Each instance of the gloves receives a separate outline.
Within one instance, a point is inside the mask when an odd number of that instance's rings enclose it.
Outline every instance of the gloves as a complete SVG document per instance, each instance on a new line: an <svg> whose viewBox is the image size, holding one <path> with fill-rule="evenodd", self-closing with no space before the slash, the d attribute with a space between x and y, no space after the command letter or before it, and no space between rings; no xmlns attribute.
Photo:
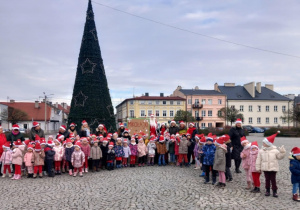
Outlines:
<svg viewBox="0 0 300 210"><path fill-rule="evenodd" d="M284 145L283 145L280 147L279 148L280 153L285 153L286 151L284 147Z"/></svg>

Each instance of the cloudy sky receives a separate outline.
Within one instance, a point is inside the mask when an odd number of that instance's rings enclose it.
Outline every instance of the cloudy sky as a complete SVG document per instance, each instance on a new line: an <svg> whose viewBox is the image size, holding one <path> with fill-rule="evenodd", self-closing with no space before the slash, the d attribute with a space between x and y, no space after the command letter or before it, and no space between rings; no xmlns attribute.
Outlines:
<svg viewBox="0 0 300 210"><path fill-rule="evenodd" d="M300 29L299 25L300 17L300 2L296 0L269 0L264 1L258 0L247 1L233 0L200 0L196 1L180 0L128 0L124 1L116 0L93 0L93 6L100 45L113 102L115 106L123 99L148 92L152 95L158 95L161 91L168 95L179 85L185 88L192 88L198 86L202 89L213 89L214 83L233 82L240 85L254 81L264 84L274 84L276 91L282 94L288 93L299 94L300 90L299 80L300 76ZM54 94L51 100L70 103L75 78L77 63L87 8L88 0L10 0L2 2L0 9L0 89L0 101L6 101L8 97L15 100L30 101L38 99L43 93ZM265 52L223 42L168 27L138 18L106 7L97 3L103 4L120 10L200 34L272 51L298 56L298 58Z"/></svg>

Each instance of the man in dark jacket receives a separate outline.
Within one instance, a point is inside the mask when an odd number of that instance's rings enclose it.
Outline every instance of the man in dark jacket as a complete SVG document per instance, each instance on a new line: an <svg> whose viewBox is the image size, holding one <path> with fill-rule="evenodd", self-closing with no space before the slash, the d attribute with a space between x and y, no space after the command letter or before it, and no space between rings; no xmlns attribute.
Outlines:
<svg viewBox="0 0 300 210"><path fill-rule="evenodd" d="M56 137L57 139L59 135L63 135L64 136L64 140L65 139L69 138L70 133L67 131L69 130L67 130L65 125L61 125L57 136Z"/></svg>
<svg viewBox="0 0 300 210"><path fill-rule="evenodd" d="M29 138L31 141L35 141L35 136L37 135L41 138L45 138L45 136L44 132L41 128L39 123L37 122L33 122L32 127L29 133Z"/></svg>
<svg viewBox="0 0 300 210"><path fill-rule="evenodd" d="M241 173L241 171L239 169L241 163L241 159L240 154L242 152L243 148L241 144L240 138L244 136L245 136L244 130L242 128L242 121L241 119L237 119L235 123L235 126L230 129L229 134L231 140L232 146L232 159L234 159L235 163L235 169L236 173Z"/></svg>
<svg viewBox="0 0 300 210"><path fill-rule="evenodd" d="M177 125L176 127L176 123L173 119L173 122L172 120L170 124L169 131L170 135L174 134L175 136L177 132L178 133L179 133L179 129Z"/></svg>
<svg viewBox="0 0 300 210"><path fill-rule="evenodd" d="M22 142L26 140L24 138L22 134L23 133L20 133L19 129L19 125L15 124L16 125L13 125L11 133L8 134L7 141L9 141L11 145L11 148L13 143L13 142L18 140L19 138Z"/></svg>

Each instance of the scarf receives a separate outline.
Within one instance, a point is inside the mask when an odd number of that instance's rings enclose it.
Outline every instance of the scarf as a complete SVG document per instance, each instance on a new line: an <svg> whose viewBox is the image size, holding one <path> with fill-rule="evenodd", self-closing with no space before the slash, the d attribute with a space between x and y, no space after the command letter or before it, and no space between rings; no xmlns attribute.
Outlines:
<svg viewBox="0 0 300 210"><path fill-rule="evenodd" d="M16 131L16 133L13 129L12 132L13 135L18 135L19 133L19 131Z"/></svg>

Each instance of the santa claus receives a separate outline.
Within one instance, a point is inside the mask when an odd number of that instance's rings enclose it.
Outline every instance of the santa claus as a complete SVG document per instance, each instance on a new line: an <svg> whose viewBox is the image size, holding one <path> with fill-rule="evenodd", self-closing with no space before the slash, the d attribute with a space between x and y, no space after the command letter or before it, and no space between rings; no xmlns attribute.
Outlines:
<svg viewBox="0 0 300 210"><path fill-rule="evenodd" d="M155 134L156 136L157 132L156 134L157 126L157 122L154 116L154 114L151 114L150 119L150 134Z"/></svg>

